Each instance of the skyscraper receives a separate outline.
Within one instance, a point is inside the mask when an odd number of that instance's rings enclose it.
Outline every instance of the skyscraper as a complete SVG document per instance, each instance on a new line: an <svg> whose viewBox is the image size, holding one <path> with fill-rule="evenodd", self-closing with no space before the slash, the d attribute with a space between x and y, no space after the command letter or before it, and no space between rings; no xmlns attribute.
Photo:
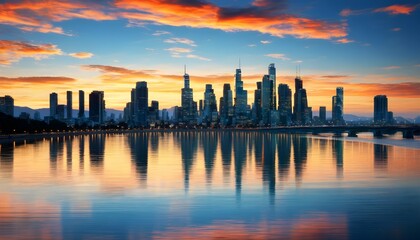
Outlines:
<svg viewBox="0 0 420 240"><path fill-rule="evenodd" d="M67 115L67 119L69 119L69 120L73 118L72 113L72 91L67 91L67 107L66 105L67 109L66 108Z"/></svg>
<svg viewBox="0 0 420 240"><path fill-rule="evenodd" d="M79 107L78 118L83 118L86 116L84 115L85 109L85 97L84 92L83 90L79 90Z"/></svg>
<svg viewBox="0 0 420 240"><path fill-rule="evenodd" d="M234 112L233 111L233 96L230 84L226 83L225 83L223 87L223 95L220 106L220 111L222 123L224 125L231 125Z"/></svg>
<svg viewBox="0 0 420 240"><path fill-rule="evenodd" d="M137 127L138 126L147 126L148 106L148 93L147 82L143 81L136 83L135 98L135 103L136 111L135 109Z"/></svg>
<svg viewBox="0 0 420 240"><path fill-rule="evenodd" d="M387 119L388 107L388 100L386 95L378 95L374 97L374 122L377 123L385 123Z"/></svg>
<svg viewBox="0 0 420 240"><path fill-rule="evenodd" d="M236 71L235 76L235 123L238 124L243 124L248 120L247 113L247 91L243 89L243 82L241 78L241 70L240 65L239 67Z"/></svg>
<svg viewBox="0 0 420 240"><path fill-rule="evenodd" d="M104 122L105 118L105 107L104 92L102 91L92 91L89 95L89 119L95 123L97 124L101 124Z"/></svg>
<svg viewBox="0 0 420 240"><path fill-rule="evenodd" d="M270 110L272 102L271 100L272 94L271 90L272 86L272 81L270 81L269 76L270 75L264 75L262 79L261 99L261 115L262 123L265 125L270 123Z"/></svg>
<svg viewBox="0 0 420 240"><path fill-rule="evenodd" d="M269 64L268 71L269 79L271 83L271 101L270 110L277 110L276 91L276 70L275 65L276 64L273 63Z"/></svg>
<svg viewBox="0 0 420 240"><path fill-rule="evenodd" d="M11 96L7 95L3 97L0 97L0 112L4 112L2 113L12 116L14 116L14 100Z"/></svg>
<svg viewBox="0 0 420 240"><path fill-rule="evenodd" d="M214 91L211 84L206 84L206 88L204 94L204 112L203 121L211 122L215 119L213 119L214 112L218 113L217 112L217 106L216 97L214 93Z"/></svg>
<svg viewBox="0 0 420 240"><path fill-rule="evenodd" d="M254 116L253 117L253 121L255 124L259 124L261 120L261 88L262 82L257 82L256 85L257 85L257 89L254 92L254 101L253 112Z"/></svg>
<svg viewBox="0 0 420 240"><path fill-rule="evenodd" d="M190 86L190 78L188 74L187 75L186 70L184 70L184 88L182 88L181 93L181 100L182 110L183 122L188 123L186 124L191 124L195 123L196 117L196 109L194 112L193 103L193 90Z"/></svg>
<svg viewBox="0 0 420 240"><path fill-rule="evenodd" d="M284 125L288 125L291 123L292 117L292 94L291 90L287 84L279 84L278 88L279 102L278 104L279 106L280 123Z"/></svg>
<svg viewBox="0 0 420 240"><path fill-rule="evenodd" d="M309 115L304 113L307 112L308 114L308 110L306 110L308 107L307 96L306 89L303 88L303 82L300 77L301 76L297 76L295 79L295 85L294 102L293 115L293 119L296 124L306 124L309 119L307 119Z"/></svg>
<svg viewBox="0 0 420 240"><path fill-rule="evenodd" d="M322 123L326 123L326 107L324 106L320 106L319 109L319 121Z"/></svg>
<svg viewBox="0 0 420 240"><path fill-rule="evenodd" d="M57 93L54 92L50 94L50 117L55 118L57 113L58 97Z"/></svg>
<svg viewBox="0 0 420 240"><path fill-rule="evenodd" d="M55 117L56 119L61 121L64 120L65 108L66 106L63 104L59 104L58 106L57 104L56 113L56 117Z"/></svg>
<svg viewBox="0 0 420 240"><path fill-rule="evenodd" d="M336 96L333 96L332 101L332 119L334 124L342 124L344 123L343 114L343 107L344 103L343 92L343 88L341 87L337 87L336 90Z"/></svg>

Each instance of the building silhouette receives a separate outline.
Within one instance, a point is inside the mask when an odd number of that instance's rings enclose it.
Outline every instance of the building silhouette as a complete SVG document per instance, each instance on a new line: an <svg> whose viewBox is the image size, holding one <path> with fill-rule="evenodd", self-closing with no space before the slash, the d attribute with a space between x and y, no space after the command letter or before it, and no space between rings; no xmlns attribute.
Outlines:
<svg viewBox="0 0 420 240"><path fill-rule="evenodd" d="M320 106L319 109L319 119L320 123L324 123L322 124L326 123L326 107L324 106Z"/></svg>
<svg viewBox="0 0 420 240"><path fill-rule="evenodd" d="M78 118L83 118L86 116L84 115L85 109L85 97L84 92L83 90L79 90L79 107Z"/></svg>
<svg viewBox="0 0 420 240"><path fill-rule="evenodd" d="M236 69L235 78L235 101L234 99L235 105L235 124L244 124L247 122L248 118L247 98L248 98L247 94L247 90L244 90L243 85L243 83L241 75L241 67L239 66L239 67L240 68Z"/></svg>
<svg viewBox="0 0 420 240"><path fill-rule="evenodd" d="M8 115L13 116L14 116L14 100L11 96L7 95L3 97L0 97L0 112L1 112Z"/></svg>
<svg viewBox="0 0 420 240"><path fill-rule="evenodd" d="M58 120L63 121L65 117L65 110L66 106L63 104L59 104L58 106L57 104L56 110L56 114L55 118Z"/></svg>
<svg viewBox="0 0 420 240"><path fill-rule="evenodd" d="M387 119L388 107L388 100L386 95L378 95L374 97L374 122L377 123L385 123Z"/></svg>
<svg viewBox="0 0 420 240"><path fill-rule="evenodd" d="M344 97L343 88L341 87L337 87L336 90L336 96L333 96L332 99L332 120L334 124L343 124L344 122L343 113Z"/></svg>
<svg viewBox="0 0 420 240"><path fill-rule="evenodd" d="M269 76L270 75L264 75L262 79L261 99L261 116L262 124L265 125L269 124L270 120L270 113L272 102L272 81L270 81Z"/></svg>
<svg viewBox="0 0 420 240"><path fill-rule="evenodd" d="M308 107L308 105L306 89L303 88L303 82L300 76L295 77L295 90L294 97L293 118L294 124L303 125L310 123L312 115L312 111Z"/></svg>
<svg viewBox="0 0 420 240"><path fill-rule="evenodd" d="M234 114L233 101L233 95L230 84L226 83L225 83L223 87L223 97L221 97L220 106L221 123L225 126L230 126L232 123L233 118Z"/></svg>
<svg viewBox="0 0 420 240"><path fill-rule="evenodd" d="M102 91L92 91L89 95L89 119L95 124L101 124L104 122L105 118L105 107L104 92Z"/></svg>
<svg viewBox="0 0 420 240"><path fill-rule="evenodd" d="M67 91L66 94L67 100L66 111L67 109L66 114L66 116L68 120L72 119L73 118L72 113L72 91Z"/></svg>
<svg viewBox="0 0 420 240"><path fill-rule="evenodd" d="M50 94L50 117L52 118L56 118L57 110L58 101L58 97L57 93L54 92Z"/></svg>
<svg viewBox="0 0 420 240"><path fill-rule="evenodd" d="M262 91L262 82L260 81L256 83L258 89L254 90L254 95L253 114L253 118L252 116L253 121L255 124L259 124L261 120L262 111L261 107L262 107L261 103Z"/></svg>
<svg viewBox="0 0 420 240"><path fill-rule="evenodd" d="M190 78L188 74L187 75L186 70L184 70L184 88L181 89L181 96L182 116L182 121L185 123L189 124L193 124L196 122L197 108L194 109L193 93L193 89L191 88L190 87Z"/></svg>
<svg viewBox="0 0 420 240"><path fill-rule="evenodd" d="M276 91L276 70L274 62L268 65L268 71L269 79L271 83L270 88L271 86L270 92L271 90L271 101L270 110L277 110Z"/></svg>
<svg viewBox="0 0 420 240"><path fill-rule="evenodd" d="M143 81L136 83L135 96L135 102L134 107L135 105L136 125L139 126L147 126L148 106L148 91L147 82Z"/></svg>
<svg viewBox="0 0 420 240"><path fill-rule="evenodd" d="M203 122L204 122L208 123L217 121L217 106L216 97L214 91L211 84L206 84L206 86L204 94L204 109Z"/></svg>
<svg viewBox="0 0 420 240"><path fill-rule="evenodd" d="M278 89L279 101L278 106L279 104L279 109L280 123L283 125L290 125L292 120L292 94L291 90L287 84L279 84Z"/></svg>

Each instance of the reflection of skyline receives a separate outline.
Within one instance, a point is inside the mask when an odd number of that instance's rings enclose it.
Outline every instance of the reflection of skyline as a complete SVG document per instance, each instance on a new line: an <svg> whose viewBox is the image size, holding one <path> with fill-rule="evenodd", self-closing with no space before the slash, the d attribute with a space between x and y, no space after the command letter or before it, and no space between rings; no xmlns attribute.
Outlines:
<svg viewBox="0 0 420 240"><path fill-rule="evenodd" d="M174 134L175 138L175 141L179 144L181 151L182 165L184 180L184 188L187 193L189 189L190 180L190 177L195 158L197 154L198 146L198 139L197 134L186 132L180 132Z"/></svg>
<svg viewBox="0 0 420 240"><path fill-rule="evenodd" d="M200 145L203 149L204 155L204 160L206 175L206 181L207 185L211 185L214 165L215 160L216 156L218 140L217 134L212 132L204 132L199 135L201 136Z"/></svg>
<svg viewBox="0 0 420 240"><path fill-rule="evenodd" d="M307 159L308 147L308 140L306 136L304 135L293 135L292 139L293 145L294 162L295 168L295 174L296 182L299 186L300 185L303 175L303 171L304 171Z"/></svg>
<svg viewBox="0 0 420 240"><path fill-rule="evenodd" d="M50 165L50 170L51 168L52 172L56 172L57 170L57 166L61 165L60 164L60 160L62 160L64 148L64 138L62 137L55 137L50 139L49 144Z"/></svg>
<svg viewBox="0 0 420 240"><path fill-rule="evenodd" d="M90 165L92 170L98 172L102 172L103 170L104 159L105 147L105 141L106 135L104 134L97 134L93 135L89 135L89 147Z"/></svg>
<svg viewBox="0 0 420 240"><path fill-rule="evenodd" d="M246 162L246 154L247 154L243 146L247 146L247 141L246 134L242 133L239 133L234 135L233 142L234 140L233 149L234 154L235 170L235 188L237 197L240 197L242 189L242 179L243 169Z"/></svg>
<svg viewBox="0 0 420 240"><path fill-rule="evenodd" d="M5 143L0 146L0 163L1 177L10 178L11 178L13 174L14 154L14 149L15 147L13 142L11 143Z"/></svg>
<svg viewBox="0 0 420 240"><path fill-rule="evenodd" d="M73 136L68 136L65 141L66 143L66 155L67 171L71 173L72 169L72 146L74 138Z"/></svg>
<svg viewBox="0 0 420 240"><path fill-rule="evenodd" d="M341 140L336 139L332 139L332 150L334 158L336 164L337 178L342 178L343 176L343 166L344 162L343 155L343 141Z"/></svg>
<svg viewBox="0 0 420 240"><path fill-rule="evenodd" d="M389 147L386 145L374 144L374 166L375 170L379 171L383 171L387 169L388 159L388 153Z"/></svg>
<svg viewBox="0 0 420 240"><path fill-rule="evenodd" d="M79 169L82 174L84 171L84 164L85 148L85 137L86 136L82 135L78 137L79 141Z"/></svg>
<svg viewBox="0 0 420 240"><path fill-rule="evenodd" d="M219 134L221 145L220 143L222 162L223 172L223 176L226 182L229 178L232 161L232 133L230 132L223 132Z"/></svg>
<svg viewBox="0 0 420 240"><path fill-rule="evenodd" d="M282 135L278 135L277 147L278 161L278 172L279 178L281 181L285 181L288 179L290 166L291 152L291 145L292 147L291 140L291 136L288 134L280 134Z"/></svg>
<svg viewBox="0 0 420 240"><path fill-rule="evenodd" d="M276 151L275 145L278 144L277 142L274 134L264 134L263 137L263 143L262 141L263 149L263 162L262 175L263 183L266 187L268 185L270 197L272 201L275 195L276 176L275 169L275 149Z"/></svg>
<svg viewBox="0 0 420 240"><path fill-rule="evenodd" d="M148 133L136 133L127 135L128 145L130 149L131 155L131 159L136 170L140 182L144 182L147 181L148 165L148 149L149 145L148 143L149 137ZM160 140L154 139L151 145L156 144Z"/></svg>

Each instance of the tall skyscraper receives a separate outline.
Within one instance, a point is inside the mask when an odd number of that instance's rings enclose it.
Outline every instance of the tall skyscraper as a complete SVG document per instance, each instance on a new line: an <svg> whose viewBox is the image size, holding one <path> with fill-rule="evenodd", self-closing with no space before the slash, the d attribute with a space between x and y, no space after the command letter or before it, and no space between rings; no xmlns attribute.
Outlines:
<svg viewBox="0 0 420 240"><path fill-rule="evenodd" d="M57 104L56 113L56 117L55 117L56 119L61 121L64 120L65 111L65 107L67 107L63 104L59 104L58 106Z"/></svg>
<svg viewBox="0 0 420 240"><path fill-rule="evenodd" d="M261 94L262 82L257 82L256 85L257 85L257 89L254 92L254 101L253 112L254 116L253 117L253 121L255 124L259 124L261 120Z"/></svg>
<svg viewBox="0 0 420 240"><path fill-rule="evenodd" d="M135 112L136 116L136 120L137 126L147 126L148 106L148 93L147 82L143 81L136 83L135 98L135 104L136 110Z"/></svg>
<svg viewBox="0 0 420 240"><path fill-rule="evenodd" d="M243 89L243 82L241 78L241 70L240 65L238 69L236 69L235 78L235 123L238 124L243 124L248 120L247 113L247 91Z"/></svg>
<svg viewBox="0 0 420 240"><path fill-rule="evenodd" d="M89 95L89 119L95 123L97 124L101 124L104 122L105 118L105 107L104 92L102 91L92 91Z"/></svg>
<svg viewBox="0 0 420 240"><path fill-rule="evenodd" d="M270 109L273 110L277 110L276 92L276 70L274 62L268 65L268 71L269 79L271 83L271 102Z"/></svg>
<svg viewBox="0 0 420 240"><path fill-rule="evenodd" d="M211 84L206 84L206 88L204 94L204 113L203 120L208 122L212 122L214 113L215 111L217 114L217 106L216 97L214 93L214 91Z"/></svg>
<svg viewBox="0 0 420 240"><path fill-rule="evenodd" d="M326 123L326 107L324 106L320 106L319 109L319 121L322 123Z"/></svg>
<svg viewBox="0 0 420 240"><path fill-rule="evenodd" d="M84 92L83 90L79 90L79 107L78 118L83 118L86 116L84 115L85 109L85 97Z"/></svg>
<svg viewBox="0 0 420 240"><path fill-rule="evenodd" d="M14 116L14 100L11 96L7 95L3 97L0 97L0 112L4 112L2 113L12 116Z"/></svg>
<svg viewBox="0 0 420 240"><path fill-rule="evenodd" d="M57 113L58 97L57 93L54 92L50 94L50 117L55 118Z"/></svg>
<svg viewBox="0 0 420 240"><path fill-rule="evenodd" d="M279 107L280 123L284 125L288 125L291 123L292 117L292 94L291 90L287 84L279 84L278 88L279 104L278 102Z"/></svg>
<svg viewBox="0 0 420 240"><path fill-rule="evenodd" d="M294 100L293 115L293 119L296 124L305 124L309 122L310 121L309 116L310 115L308 109L307 111L308 105L306 89L303 88L303 82L299 75L295 79L295 87Z"/></svg>
<svg viewBox="0 0 420 240"><path fill-rule="evenodd" d="M223 96L220 105L220 111L222 123L224 125L231 125L232 123L232 119L234 114L233 103L233 96L230 84L226 83L225 83L223 87Z"/></svg>
<svg viewBox="0 0 420 240"><path fill-rule="evenodd" d="M67 99L67 107L66 105L67 109L66 108L67 115L67 119L69 119L69 120L73 118L72 113L72 91L67 91L66 95Z"/></svg>
<svg viewBox="0 0 420 240"><path fill-rule="evenodd" d="M336 90L336 96L333 96L332 101L332 119L334 124L342 124L344 123L343 112L344 99L343 92L343 88L341 87L337 87Z"/></svg>
<svg viewBox="0 0 420 240"><path fill-rule="evenodd" d="M387 119L388 107L388 100L386 95L378 95L374 97L374 122L377 123L385 123Z"/></svg>
<svg viewBox="0 0 420 240"><path fill-rule="evenodd" d="M184 70L184 88L181 89L181 98L182 112L183 122L188 123L186 124L191 124L195 123L196 119L196 108L194 112L193 103L193 90L190 86L190 78L185 69Z"/></svg>
<svg viewBox="0 0 420 240"><path fill-rule="evenodd" d="M270 123L270 110L272 102L271 100L272 94L271 90L272 88L272 81L270 81L269 75L264 75L262 79L261 99L261 115L262 123L265 125Z"/></svg>

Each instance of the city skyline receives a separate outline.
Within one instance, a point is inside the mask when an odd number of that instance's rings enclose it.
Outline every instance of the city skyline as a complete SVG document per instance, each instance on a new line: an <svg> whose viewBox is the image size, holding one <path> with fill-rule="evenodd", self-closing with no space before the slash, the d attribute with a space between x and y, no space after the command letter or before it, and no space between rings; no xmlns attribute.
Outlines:
<svg viewBox="0 0 420 240"><path fill-rule="evenodd" d="M56 1L53 14L44 14L52 7L43 2L9 1L1 5L0 30L5 33L0 40L0 96L9 95L15 99L15 106L28 106L34 108L48 108L48 95L52 92L59 94L58 104L66 104L66 92L83 90L87 93L96 90L105 92L107 107L122 110L130 99L129 91L136 82L147 81L149 90L149 99L159 100L160 109L181 106L180 89L184 87L183 66L187 65L194 102L202 98L206 84L212 84L217 104L223 95L223 84L229 83L234 96L236 88L234 76L240 58L243 89L247 91L247 104L254 102L254 92L269 63L274 63L277 68L273 100L278 102L277 86L281 83L294 87L295 67L300 64L309 104L315 112L322 106L327 106L327 111L331 111L331 98L339 86L345 89L345 113L372 117L374 95L388 95L389 107L398 116L414 117L420 114L420 83L418 77L420 73L420 61L415 53L419 51L419 31L411 31L419 18L418 4L407 1L378 1L367 3L338 3L322 7L311 1L296 2L286 1L237 1L229 3L221 1L139 1L119 0L100 5L92 2L66 1ZM78 106L78 98L73 95L73 106ZM257 24L250 24L251 19Z"/></svg>

